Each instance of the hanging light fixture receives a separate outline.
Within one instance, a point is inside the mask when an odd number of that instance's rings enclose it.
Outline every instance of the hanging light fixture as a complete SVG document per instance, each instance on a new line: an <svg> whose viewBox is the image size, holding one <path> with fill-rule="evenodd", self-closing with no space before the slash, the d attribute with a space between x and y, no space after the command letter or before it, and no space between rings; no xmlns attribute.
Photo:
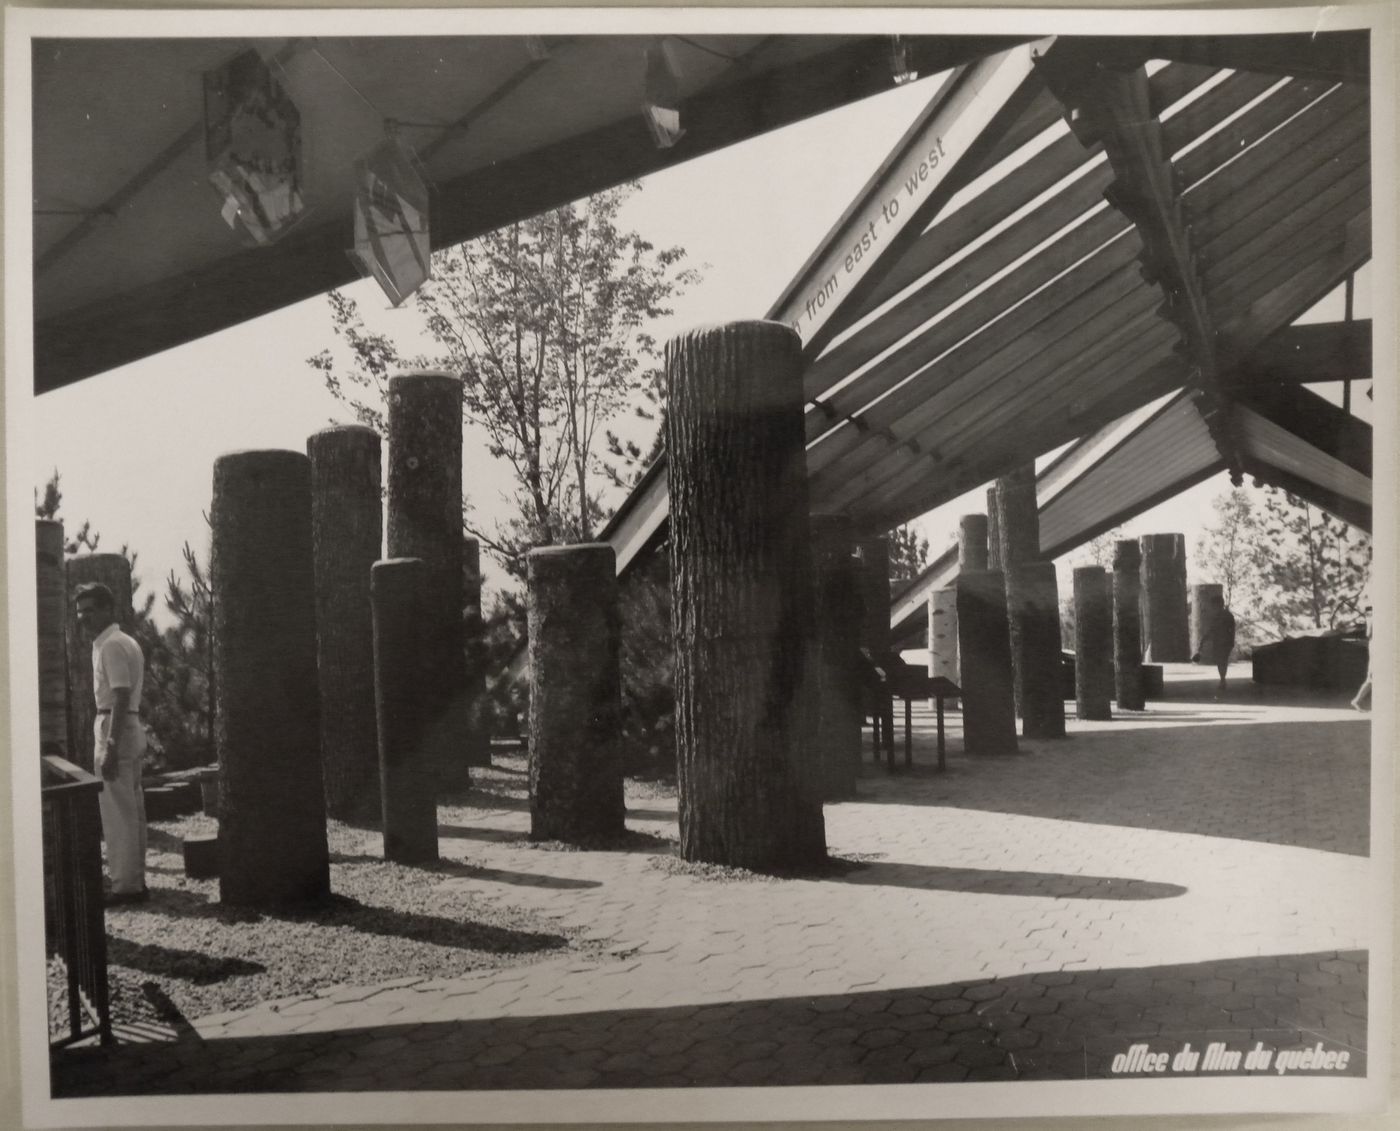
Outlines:
<svg viewBox="0 0 1400 1131"><path fill-rule="evenodd" d="M893 35L891 45L891 70L893 82L897 85L904 85L916 80L919 76L917 70L911 66L909 45L901 35Z"/></svg>
<svg viewBox="0 0 1400 1131"><path fill-rule="evenodd" d="M666 40L646 48L646 66L643 114L656 146L662 149L672 148L685 134L681 119L681 101L678 71L668 55Z"/></svg>
<svg viewBox="0 0 1400 1131"><path fill-rule="evenodd" d="M355 195L353 203L354 246L348 253L363 276L374 278L394 306L398 306L431 277L431 254L428 189L413 153L396 138L387 138L355 164Z"/></svg>
<svg viewBox="0 0 1400 1131"><path fill-rule="evenodd" d="M208 178L224 200L221 214L225 222L260 246L270 244L286 233L306 211L302 190L301 114L276 74L255 50L249 49L204 75L204 123Z"/></svg>

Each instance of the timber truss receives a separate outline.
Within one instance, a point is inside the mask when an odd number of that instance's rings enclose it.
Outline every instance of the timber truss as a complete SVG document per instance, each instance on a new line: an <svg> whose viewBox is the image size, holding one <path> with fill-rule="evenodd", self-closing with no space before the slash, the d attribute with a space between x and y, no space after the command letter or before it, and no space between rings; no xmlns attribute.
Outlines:
<svg viewBox="0 0 1400 1131"><path fill-rule="evenodd" d="M1295 326L1309 309L1350 280L1371 254L1368 36L1352 32L1311 36L1040 40L1003 49L955 69L767 315L796 327L804 342L809 485L813 512L847 513L865 533L882 533L1058 448L1068 447L1037 476L1043 551L1054 557L1220 471L1286 488L1355 525L1371 528L1371 429L1306 387L1307 383L1371 379L1370 323L1348 320ZM605 531L623 569L665 529L665 460L653 467ZM894 599L890 620L897 633L921 621L927 595L956 573L955 556L945 555Z"/></svg>

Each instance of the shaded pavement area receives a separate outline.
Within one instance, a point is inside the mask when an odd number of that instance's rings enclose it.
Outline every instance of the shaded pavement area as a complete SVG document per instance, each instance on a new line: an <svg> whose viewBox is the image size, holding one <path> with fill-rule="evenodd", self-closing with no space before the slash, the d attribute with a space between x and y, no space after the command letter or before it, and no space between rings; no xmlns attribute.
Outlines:
<svg viewBox="0 0 1400 1131"><path fill-rule="evenodd" d="M857 798L825 808L833 868L815 877L782 879L686 865L661 850L546 852L523 841L529 814L505 806L468 826L443 830L443 851L469 866L441 880L528 910L582 936L587 949L521 966L444 979L405 978L375 986L341 986L202 1019L165 1041L72 1051L54 1059L54 1095L916 1082L1132 1076L1118 1056L1143 1043L1153 1052L1314 1049L1333 1054L1329 1075L1364 1073L1370 863L1367 853L1369 728L1344 702L1272 704L1247 685L1219 700L1199 695L1188 667L1149 710L1098 724L1071 723L1067 740L1026 744L1018 757L966 758L953 725L948 773L935 773L931 712L916 711L915 770L891 775L867 765ZM662 797L631 808L628 827L658 837L675 835L675 802Z"/></svg>

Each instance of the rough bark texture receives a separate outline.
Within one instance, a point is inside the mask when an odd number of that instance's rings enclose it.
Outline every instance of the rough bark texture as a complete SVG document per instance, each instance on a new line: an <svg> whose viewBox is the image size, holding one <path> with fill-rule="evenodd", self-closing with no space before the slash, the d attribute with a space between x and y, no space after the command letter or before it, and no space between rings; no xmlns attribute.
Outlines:
<svg viewBox="0 0 1400 1131"><path fill-rule="evenodd" d="M97 581L105 585L113 592L117 622L124 632L130 633L133 626L130 565L121 554L101 553L72 558L64 564L67 595L66 645L68 677L69 756L71 761L90 772L94 770L93 727L96 708L94 699L91 639L83 634L73 613L74 592L81 585Z"/></svg>
<svg viewBox="0 0 1400 1131"><path fill-rule="evenodd" d="M988 520L986 515L971 514L961 516L959 532L959 572L984 572L988 570Z"/></svg>
<svg viewBox="0 0 1400 1131"><path fill-rule="evenodd" d="M480 548L477 539L468 536L463 542L463 598L464 606L463 625L466 662L466 701L468 716L468 728L466 736L466 760L469 766L485 767L491 764L490 739L490 717L486 683L487 660L484 618L481 601L482 579L480 564Z"/></svg>
<svg viewBox="0 0 1400 1131"><path fill-rule="evenodd" d="M944 677L956 684L961 683L958 643L957 598L956 587L947 587L933 592L928 599L929 674L934 677ZM957 706L957 700L945 700L945 706Z"/></svg>
<svg viewBox="0 0 1400 1131"><path fill-rule="evenodd" d="M463 618L463 556L461 380L441 373L414 373L392 377L389 383L388 492L387 557L419 557L426 567L422 647L425 659L425 706L430 722L425 740L441 788L461 788L470 783L467 761L471 717L467 702Z"/></svg>
<svg viewBox="0 0 1400 1131"><path fill-rule="evenodd" d="M1013 563L1006 575L1006 583L1013 665L1021 692L1022 735L1032 739L1064 737L1065 732L1064 700L1061 681L1062 649L1056 569L1053 562L1025 561Z"/></svg>
<svg viewBox="0 0 1400 1131"><path fill-rule="evenodd" d="M1027 711L1024 693L1024 676L1021 661L1024 651L1019 638L1024 628L1016 610L1029 608L1024 601L1019 602L1011 591L1013 566L1040 560L1039 530L1034 463L1023 466L997 481L995 489L989 493L994 505L989 515L989 556L999 560L1008 583L1008 602L1016 710L1024 721Z"/></svg>
<svg viewBox="0 0 1400 1131"><path fill-rule="evenodd" d="M1214 610L1223 603L1223 585L1216 583L1200 583L1190 586L1189 625L1189 644L1191 655L1194 656L1201 652L1201 644L1210 627L1210 621ZM1210 657L1204 657L1201 662L1208 664L1213 662Z"/></svg>
<svg viewBox="0 0 1400 1131"><path fill-rule="evenodd" d="M862 610L850 519L843 515L814 515L810 518L815 592L815 629L807 676L813 685L815 730L808 747L816 754L824 800L854 796L861 758L862 720L858 663Z"/></svg>
<svg viewBox="0 0 1400 1131"><path fill-rule="evenodd" d="M64 532L62 523L56 520L36 519L36 578L39 696L40 747L42 753L69 757L68 679L65 638L67 615L64 563Z"/></svg>
<svg viewBox="0 0 1400 1131"><path fill-rule="evenodd" d="M249 451L224 456L215 461L212 506L211 582L214 593L214 663L217 676L215 738L220 768L220 896L226 904L260 907L301 905L329 895L325 804L321 768L309 458L292 451Z"/></svg>
<svg viewBox="0 0 1400 1131"><path fill-rule="evenodd" d="M860 645L876 657L888 652L891 644L889 614L891 600L890 591L889 543L887 537L863 539L858 545L858 578L861 594L861 626ZM871 692L874 696L873 710L878 712L883 749L893 749L894 719L894 705L891 695Z"/></svg>
<svg viewBox="0 0 1400 1131"><path fill-rule="evenodd" d="M322 430L308 439L312 489L312 531L315 569L318 671L321 713L321 757L328 815L343 820L377 819L380 811L379 776L374 695L374 647L369 572L382 553L381 442L377 431L361 426L340 426Z"/></svg>
<svg viewBox="0 0 1400 1131"><path fill-rule="evenodd" d="M614 550L605 543L536 549L528 554L529 761L532 838L585 844L618 839L625 831L621 739L620 619Z"/></svg>
<svg viewBox="0 0 1400 1131"><path fill-rule="evenodd" d="M1105 720L1111 718L1111 699L1114 689L1111 598L1107 573L1101 566L1084 566L1074 569L1073 588L1075 619L1075 684L1077 717L1086 720Z"/></svg>
<svg viewBox="0 0 1400 1131"><path fill-rule="evenodd" d="M377 720L377 755L384 858L403 864L429 863L439 859L435 773L424 745L427 721L424 706L423 657L420 646L423 630L423 597L428 570L421 559L390 559L372 563L371 576L375 708Z"/></svg>
<svg viewBox="0 0 1400 1131"><path fill-rule="evenodd" d="M694 330L671 341L667 349L669 404L667 428L680 820L682 854L686 859L762 869L813 865L826 856L819 784L803 749L810 708L803 672L812 616L811 560L802 407L800 339L790 328L776 323L741 323Z"/></svg>
<svg viewBox="0 0 1400 1131"><path fill-rule="evenodd" d="M1002 573L987 570L961 572L956 583L964 740L968 754L985 755L1017 752L1017 741L1005 585Z"/></svg>
<svg viewBox="0 0 1400 1131"><path fill-rule="evenodd" d="M1185 538L1180 534L1143 535L1139 540L1142 557L1141 578L1142 637L1145 659L1155 663L1189 661L1191 655L1187 606Z"/></svg>
<svg viewBox="0 0 1400 1131"><path fill-rule="evenodd" d="M1005 571L1002 556L1002 542L999 525L1000 520L997 497L999 481L986 489L987 543L987 569Z"/></svg>
<svg viewBox="0 0 1400 1131"><path fill-rule="evenodd" d="M1144 710L1145 702L1142 662L1141 603L1141 585L1140 581L1141 553L1138 542L1134 539L1116 540L1114 547L1112 586L1113 616L1115 697L1120 710Z"/></svg>

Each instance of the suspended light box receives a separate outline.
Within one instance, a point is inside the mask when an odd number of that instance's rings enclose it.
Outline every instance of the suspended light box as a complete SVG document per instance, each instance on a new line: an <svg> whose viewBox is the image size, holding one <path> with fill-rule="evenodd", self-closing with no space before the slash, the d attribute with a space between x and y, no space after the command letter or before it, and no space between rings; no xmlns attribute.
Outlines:
<svg viewBox="0 0 1400 1131"><path fill-rule="evenodd" d="M431 256L428 189L411 152L400 142L392 138L387 139L355 164L356 190L354 201L354 245L349 254L362 275L374 278L394 306L399 305L431 277Z"/></svg>
<svg viewBox="0 0 1400 1131"><path fill-rule="evenodd" d="M300 113L275 73L256 51L249 49L204 76L204 120L209 179L224 200L222 216L227 224L261 246L272 243L292 227L306 211L302 188Z"/></svg>
<svg viewBox="0 0 1400 1131"><path fill-rule="evenodd" d="M674 146L685 133L681 120L679 81L676 69L667 53L665 42L647 48L644 101L643 105L644 117L657 147L664 149Z"/></svg>

